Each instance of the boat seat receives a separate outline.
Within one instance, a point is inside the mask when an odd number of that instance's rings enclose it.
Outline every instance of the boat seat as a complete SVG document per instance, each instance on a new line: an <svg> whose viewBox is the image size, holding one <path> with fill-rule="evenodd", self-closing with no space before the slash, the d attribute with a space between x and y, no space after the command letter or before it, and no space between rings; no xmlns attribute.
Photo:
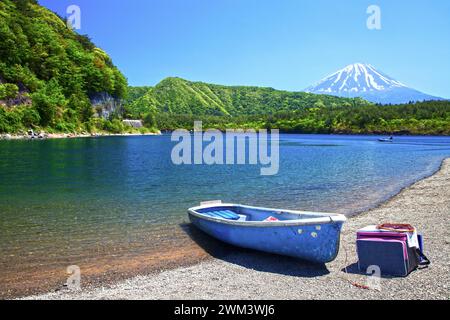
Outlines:
<svg viewBox="0 0 450 320"><path fill-rule="evenodd" d="M240 218L240 216L232 211L230 210L222 210L218 211L213 211L202 213L208 216L216 218L220 218L230 220L239 220Z"/></svg>
<svg viewBox="0 0 450 320"><path fill-rule="evenodd" d="M238 221L247 221L248 217L245 215L239 215L240 219L239 217Z"/></svg>

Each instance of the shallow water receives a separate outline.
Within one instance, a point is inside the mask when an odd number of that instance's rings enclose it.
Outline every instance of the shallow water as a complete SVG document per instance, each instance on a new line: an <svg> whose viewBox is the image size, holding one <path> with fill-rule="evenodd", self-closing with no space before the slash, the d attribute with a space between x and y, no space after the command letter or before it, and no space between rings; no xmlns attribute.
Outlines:
<svg viewBox="0 0 450 320"><path fill-rule="evenodd" d="M174 166L170 158L173 143L168 136L118 137L32 141L0 141L0 271L5 274L16 274L40 268L54 268L96 260L100 257L120 257L177 250L186 245L188 237L179 225L187 221L186 209L196 205L201 201L218 199L251 205L279 208L336 212L350 214L364 210L388 198L409 184L432 173L438 169L443 159L450 156L450 137L398 137L393 144L377 143L377 137L359 136L281 135L280 146L280 170L277 176L260 176L260 166L241 165L237 166Z"/></svg>

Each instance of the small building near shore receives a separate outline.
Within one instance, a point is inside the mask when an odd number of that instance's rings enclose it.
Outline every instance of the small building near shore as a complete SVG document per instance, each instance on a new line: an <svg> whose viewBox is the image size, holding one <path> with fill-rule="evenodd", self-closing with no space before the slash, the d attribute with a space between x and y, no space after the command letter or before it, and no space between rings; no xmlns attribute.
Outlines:
<svg viewBox="0 0 450 320"><path fill-rule="evenodd" d="M123 124L127 126L129 126L135 128L142 128L143 126L142 120L131 120L125 119L124 121L123 119Z"/></svg>

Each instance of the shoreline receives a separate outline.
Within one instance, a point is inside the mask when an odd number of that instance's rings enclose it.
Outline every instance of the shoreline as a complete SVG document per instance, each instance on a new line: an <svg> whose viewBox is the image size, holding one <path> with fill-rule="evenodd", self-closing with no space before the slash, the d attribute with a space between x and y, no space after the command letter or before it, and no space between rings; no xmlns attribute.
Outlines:
<svg viewBox="0 0 450 320"><path fill-rule="evenodd" d="M119 136L147 136L160 135L171 134L174 130L166 130L153 133L121 133L117 134L111 133L95 133L91 134L85 133L52 133L54 134L43 133L43 137L39 138L37 134L35 138L31 138L29 135L23 134L12 134L6 133L0 134L0 141L5 140L36 140L59 139L88 138L102 137ZM377 133L306 133L284 132L280 132L280 134L293 135L305 135L310 136L314 135L335 136L348 136L377 137L381 137L389 134ZM402 137L448 137L449 135L421 134L398 134L395 136Z"/></svg>
<svg viewBox="0 0 450 320"><path fill-rule="evenodd" d="M225 299L403 299L450 299L450 239L446 231L450 222L450 158L443 160L438 170L406 187L390 198L371 209L350 217L342 232L341 250L336 260L323 266L319 266L285 257L280 257L258 252L244 250L226 245L218 252L206 250L210 256L205 260L193 265L155 272L109 283L86 287L80 292L61 291L28 297L24 299ZM349 283L366 284L367 277L357 272L355 249L355 231L368 224L377 224L383 222L396 222L413 223L425 237L425 252L433 262L429 269L416 271L406 278L381 278L381 291L359 289ZM342 271L347 267L348 273Z"/></svg>
<svg viewBox="0 0 450 320"><path fill-rule="evenodd" d="M358 210L352 213L346 214L346 217L350 219L369 212L378 208L382 206L390 201L399 195L404 191L410 188L414 185L421 181L425 180L432 177L441 171L446 161L450 162L450 158L444 158L438 166L429 173L425 173L420 177L413 180L402 187L393 192L389 195L384 198L361 210Z"/></svg>
<svg viewBox="0 0 450 320"><path fill-rule="evenodd" d="M17 141L24 140L45 140L64 139L87 138L111 137L124 136L124 137L129 136L151 136L162 135L158 132L156 133L122 133L118 134L110 133L101 133L91 134L83 133L79 134L65 133L60 133L48 134L46 133L41 136L37 135L33 138L28 135L10 134L4 134L0 135L0 140L13 140Z"/></svg>

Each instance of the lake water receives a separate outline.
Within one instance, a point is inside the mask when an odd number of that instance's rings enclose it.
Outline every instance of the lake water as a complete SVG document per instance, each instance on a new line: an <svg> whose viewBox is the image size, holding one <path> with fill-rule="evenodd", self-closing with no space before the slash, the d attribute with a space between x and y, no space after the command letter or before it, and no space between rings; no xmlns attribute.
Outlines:
<svg viewBox="0 0 450 320"><path fill-rule="evenodd" d="M247 165L235 166L174 166L170 157L174 144L168 136L116 137L35 141L0 141L0 270L5 278L21 274L20 278L36 269L57 268L89 261L93 267L97 258L101 256L111 258L133 257L150 252L154 256L158 251L170 258L170 252L188 246L187 237L181 226L187 219L186 210L202 201L219 199L245 204L281 208L335 212L350 214L364 210L388 198L416 180L431 174L438 169L443 159L450 156L450 137L398 137L393 144L378 143L376 136L280 135L280 170L277 176L260 176L260 167Z"/></svg>

